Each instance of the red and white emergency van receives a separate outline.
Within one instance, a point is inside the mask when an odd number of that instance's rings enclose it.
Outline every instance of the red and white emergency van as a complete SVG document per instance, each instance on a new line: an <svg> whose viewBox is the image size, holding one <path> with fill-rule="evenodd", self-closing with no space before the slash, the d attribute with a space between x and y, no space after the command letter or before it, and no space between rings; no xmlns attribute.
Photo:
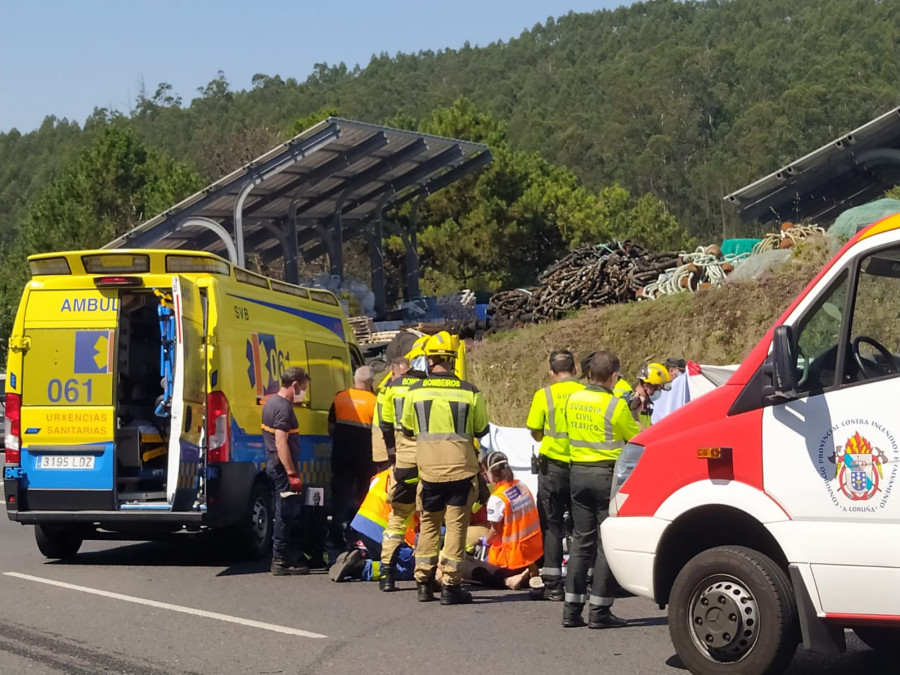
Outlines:
<svg viewBox="0 0 900 675"><path fill-rule="evenodd" d="M669 633L680 658L692 673L772 673L786 668L801 640L806 648L834 654L844 650L846 628L875 650L900 650L900 286L900 213L871 226L854 236L797 298L725 385L695 400L636 437L623 451L617 463L609 517L602 525L602 542L613 573L624 588L668 607Z"/></svg>

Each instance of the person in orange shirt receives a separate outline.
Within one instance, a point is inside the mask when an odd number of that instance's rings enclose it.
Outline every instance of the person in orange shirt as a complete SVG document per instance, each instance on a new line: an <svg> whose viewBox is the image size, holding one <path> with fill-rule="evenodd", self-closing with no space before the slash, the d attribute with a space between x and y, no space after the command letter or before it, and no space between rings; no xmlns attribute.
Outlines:
<svg viewBox="0 0 900 675"><path fill-rule="evenodd" d="M332 441L331 467L332 471L332 523L329 548L343 548L346 543L346 532L350 522L365 498L371 479L375 473L372 457L372 429L376 400L373 388L374 372L369 366L362 366L355 371L353 387L337 393L329 412L328 426Z"/></svg>
<svg viewBox="0 0 900 675"><path fill-rule="evenodd" d="M465 577L487 586L516 590L524 587L530 578L538 574L537 562L543 555L542 535L537 507L531 492L525 483L515 479L506 455L499 451L493 451L487 456L486 463L493 489L486 508L490 530L483 543L487 546L486 563L468 556L463 571Z"/></svg>

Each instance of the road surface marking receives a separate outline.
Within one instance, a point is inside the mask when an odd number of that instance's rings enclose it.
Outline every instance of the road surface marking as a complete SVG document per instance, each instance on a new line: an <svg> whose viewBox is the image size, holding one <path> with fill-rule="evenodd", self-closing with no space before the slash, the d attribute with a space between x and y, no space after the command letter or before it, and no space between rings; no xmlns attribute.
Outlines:
<svg viewBox="0 0 900 675"><path fill-rule="evenodd" d="M289 627L273 624L202 610L146 599L92 588L14 572L4 572L3 575L100 596L172 611L271 631L285 634L311 638L326 638L326 635L311 632Z"/></svg>

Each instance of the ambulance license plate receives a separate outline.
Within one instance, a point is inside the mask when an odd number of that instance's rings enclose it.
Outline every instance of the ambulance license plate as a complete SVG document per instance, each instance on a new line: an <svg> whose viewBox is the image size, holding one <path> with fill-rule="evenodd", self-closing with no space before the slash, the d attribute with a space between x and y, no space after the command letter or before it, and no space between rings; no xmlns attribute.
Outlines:
<svg viewBox="0 0 900 675"><path fill-rule="evenodd" d="M94 468L95 456L63 455L42 455L37 457L37 462L36 467L39 469L65 469L88 470Z"/></svg>

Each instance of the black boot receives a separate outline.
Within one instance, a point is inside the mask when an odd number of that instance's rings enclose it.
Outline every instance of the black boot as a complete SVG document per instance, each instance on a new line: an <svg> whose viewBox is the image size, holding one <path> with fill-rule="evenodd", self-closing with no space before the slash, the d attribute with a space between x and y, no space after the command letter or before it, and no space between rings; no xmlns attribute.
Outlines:
<svg viewBox="0 0 900 675"><path fill-rule="evenodd" d="M620 628L626 626L627 622L612 613L610 607L598 607L590 607L588 627L592 629Z"/></svg>
<svg viewBox="0 0 900 675"><path fill-rule="evenodd" d="M271 574L275 576L298 575L304 575L309 574L310 568L306 565L304 563L292 564L282 559L277 558L273 558L270 569Z"/></svg>
<svg viewBox="0 0 900 675"><path fill-rule="evenodd" d="M441 594L440 605L447 605L468 604L472 603L472 596L470 592L463 589L459 586L442 585Z"/></svg>
<svg viewBox="0 0 900 675"><path fill-rule="evenodd" d="M434 601L434 592L433 592L431 580L424 582L417 582L417 602L429 602Z"/></svg>
<svg viewBox="0 0 900 675"><path fill-rule="evenodd" d="M395 578L394 572L392 568L386 568L383 572L379 582L379 589L384 592L391 592L396 591Z"/></svg>
<svg viewBox="0 0 900 675"><path fill-rule="evenodd" d="M562 624L564 628L582 627L586 625L582 616L583 605L568 602L564 604Z"/></svg>

